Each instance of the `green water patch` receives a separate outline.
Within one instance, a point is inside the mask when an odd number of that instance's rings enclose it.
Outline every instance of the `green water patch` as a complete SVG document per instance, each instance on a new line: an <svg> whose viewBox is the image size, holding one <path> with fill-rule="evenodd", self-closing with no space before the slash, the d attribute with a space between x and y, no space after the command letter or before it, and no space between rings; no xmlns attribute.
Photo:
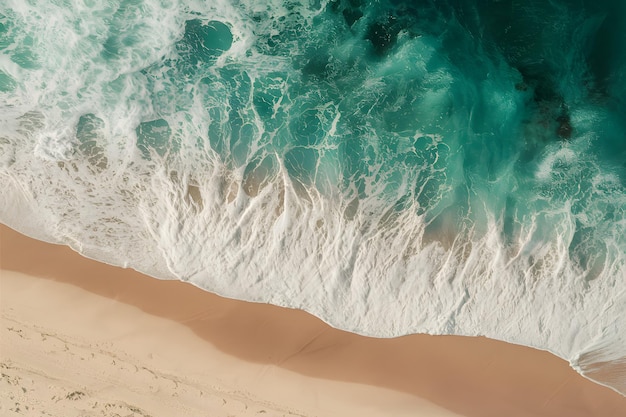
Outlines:
<svg viewBox="0 0 626 417"><path fill-rule="evenodd" d="M375 22L368 26L365 37L371 44L374 54L381 57L386 55L396 44L398 40L398 35L402 28L394 15L389 15Z"/></svg>
<svg viewBox="0 0 626 417"><path fill-rule="evenodd" d="M223 110L218 107L212 107L207 110L210 119L208 131L208 141L211 148L220 156L222 160L226 160L228 155L226 145L223 139L224 134L223 127L226 117L224 114Z"/></svg>
<svg viewBox="0 0 626 417"><path fill-rule="evenodd" d="M141 0L119 0L110 4L103 4L104 8L101 15L106 20L108 31L98 36L102 45L100 55L102 59L110 65L121 65L135 68L155 59L154 54L166 46L154 42L155 38L160 38L162 34L155 31L160 30L154 24L160 20L159 12L154 10L157 2ZM162 29L167 31L167 27Z"/></svg>
<svg viewBox="0 0 626 417"><path fill-rule="evenodd" d="M285 122L285 107L291 102L286 95L289 82L286 76L288 74L277 72L271 72L263 76L255 78L254 83L253 100L254 108L264 123L267 131L274 131Z"/></svg>
<svg viewBox="0 0 626 417"><path fill-rule="evenodd" d="M0 51L3 51L9 48L15 41L13 32L15 24L15 17L12 13L3 14L5 13L0 13Z"/></svg>
<svg viewBox="0 0 626 417"><path fill-rule="evenodd" d="M1 70L0 71L0 92L9 92L13 91L17 87L17 83L12 77Z"/></svg>
<svg viewBox="0 0 626 417"><path fill-rule="evenodd" d="M122 0L113 14L110 19L109 32L108 36L103 43L101 54L104 59L108 61L120 59L140 43L141 34L145 27L138 18L141 11L141 6L142 0Z"/></svg>
<svg viewBox="0 0 626 417"><path fill-rule="evenodd" d="M255 122L247 122L236 113L231 113L229 121L231 129L230 152L232 159L237 167L243 166L248 161L251 154L251 147L257 136L258 131Z"/></svg>
<svg viewBox="0 0 626 417"><path fill-rule="evenodd" d="M170 152L177 152L181 145L173 138L171 129L167 121L163 119L157 119L151 121L143 122L136 128L137 142L137 147L140 151L144 159L150 160L153 152L160 157L164 157Z"/></svg>
<svg viewBox="0 0 626 417"><path fill-rule="evenodd" d="M15 63L24 69L31 70L37 69L41 67L39 60L40 59L36 52L37 42L35 38L28 35L26 35L17 43L10 53L10 59Z"/></svg>
<svg viewBox="0 0 626 417"><path fill-rule="evenodd" d="M323 116L318 109L313 109L309 108L298 112L299 114L291 119L290 130L292 137L292 142L300 146L309 147L319 145L323 139L327 132L321 119Z"/></svg>
<svg viewBox="0 0 626 417"><path fill-rule="evenodd" d="M314 183L317 172L319 153L316 149L304 147L295 147L285 153L284 158L285 167L290 176L304 185L310 186Z"/></svg>
<svg viewBox="0 0 626 417"><path fill-rule="evenodd" d="M233 37L230 28L224 23L217 21L205 21L198 19L193 19L185 22L185 28L183 37L177 46L180 55L184 57L191 66L196 66L202 63L213 63L223 52L229 50L233 41Z"/></svg>

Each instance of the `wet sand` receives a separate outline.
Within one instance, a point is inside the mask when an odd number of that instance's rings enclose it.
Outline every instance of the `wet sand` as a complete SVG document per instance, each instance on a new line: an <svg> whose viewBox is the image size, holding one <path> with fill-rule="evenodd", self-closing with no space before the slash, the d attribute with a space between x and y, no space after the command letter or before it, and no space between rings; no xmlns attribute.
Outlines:
<svg viewBox="0 0 626 417"><path fill-rule="evenodd" d="M51 415L114 415L113 410L121 415L183 415L240 416L254 415L353 416L519 416L616 417L626 415L626 398L577 374L566 362L546 352L483 338L415 335L392 339L369 338L333 329L306 312L221 298L182 282L155 280L131 270L120 269L83 258L68 248L27 238L3 226L0 230L0 307L2 311L0 410L19 415L38 415L34 409L60 410Z"/></svg>

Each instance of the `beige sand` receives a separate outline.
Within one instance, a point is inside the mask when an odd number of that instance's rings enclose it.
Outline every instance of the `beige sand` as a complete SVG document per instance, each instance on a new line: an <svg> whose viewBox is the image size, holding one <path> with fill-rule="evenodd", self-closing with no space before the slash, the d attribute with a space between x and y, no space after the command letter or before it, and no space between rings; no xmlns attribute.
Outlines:
<svg viewBox="0 0 626 417"><path fill-rule="evenodd" d="M67 248L34 241L4 227L0 229L1 258L0 304L2 316L0 339L0 415L107 416L344 416L464 416L481 417L522 416L613 417L626 416L626 398L583 378L561 360L548 353L481 338L410 336L394 339L367 338L333 329L304 312L224 299L180 282L160 281L82 258Z"/></svg>

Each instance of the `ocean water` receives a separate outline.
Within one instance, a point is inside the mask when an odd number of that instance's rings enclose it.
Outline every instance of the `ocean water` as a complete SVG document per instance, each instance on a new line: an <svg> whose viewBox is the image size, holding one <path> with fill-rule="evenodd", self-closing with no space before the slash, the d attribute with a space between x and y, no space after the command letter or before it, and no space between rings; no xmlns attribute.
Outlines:
<svg viewBox="0 0 626 417"><path fill-rule="evenodd" d="M626 3L618 0L332 0L2 0L0 12L0 221L32 236L69 245L84 255L167 279L180 279L224 296L303 309L342 329L385 338L413 333L482 335L549 350L566 359L582 373L610 369L598 380L626 394L626 68Z"/></svg>

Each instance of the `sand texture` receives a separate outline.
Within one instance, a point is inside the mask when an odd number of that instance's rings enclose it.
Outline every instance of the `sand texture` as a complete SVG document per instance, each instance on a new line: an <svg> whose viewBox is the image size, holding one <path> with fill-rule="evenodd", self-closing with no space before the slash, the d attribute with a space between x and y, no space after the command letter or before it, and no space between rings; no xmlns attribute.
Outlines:
<svg viewBox="0 0 626 417"><path fill-rule="evenodd" d="M626 398L577 374L567 363L549 353L481 338L415 335L392 339L373 339L337 330L304 312L225 299L178 281L159 281L132 271L104 265L81 257L68 248L36 241L1 227L0 336L0 416L301 416L336 417L403 416L534 417L538 416L597 417L618 417L626 415Z"/></svg>

